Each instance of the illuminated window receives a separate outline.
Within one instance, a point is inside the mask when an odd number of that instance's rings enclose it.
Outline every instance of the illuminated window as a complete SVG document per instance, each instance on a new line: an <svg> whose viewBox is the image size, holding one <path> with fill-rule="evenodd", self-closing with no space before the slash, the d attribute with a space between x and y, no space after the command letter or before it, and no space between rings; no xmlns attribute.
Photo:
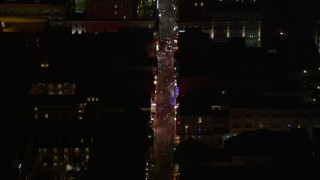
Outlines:
<svg viewBox="0 0 320 180"><path fill-rule="evenodd" d="M202 118L200 117L198 117L198 122L199 124L202 123Z"/></svg>
<svg viewBox="0 0 320 180"><path fill-rule="evenodd" d="M195 3L194 2L194 6L197 6L199 4Z"/></svg>
<svg viewBox="0 0 320 180"><path fill-rule="evenodd" d="M75 149L74 147L74 152L76 153L80 153L78 152L80 151L78 147L76 147Z"/></svg>
<svg viewBox="0 0 320 180"><path fill-rule="evenodd" d="M40 67L45 68L49 67L49 63L42 63L41 62Z"/></svg>
<svg viewBox="0 0 320 180"><path fill-rule="evenodd" d="M117 13L117 11L114 11L115 16Z"/></svg>
<svg viewBox="0 0 320 180"><path fill-rule="evenodd" d="M48 119L49 117L49 115L47 114L45 114L45 118Z"/></svg>
<svg viewBox="0 0 320 180"><path fill-rule="evenodd" d="M5 29L6 25L5 27L5 22L1 22L1 28L4 29Z"/></svg>
<svg viewBox="0 0 320 180"><path fill-rule="evenodd" d="M40 46L39 42L39 38L37 36L36 41L36 46L39 47Z"/></svg>
<svg viewBox="0 0 320 180"><path fill-rule="evenodd" d="M82 137L80 140L81 143L84 143L84 139Z"/></svg>
<svg viewBox="0 0 320 180"><path fill-rule="evenodd" d="M67 162L69 161L69 156L65 155L64 156L64 161Z"/></svg>
<svg viewBox="0 0 320 180"><path fill-rule="evenodd" d="M114 8L117 8L117 5L114 5Z"/></svg>
<svg viewBox="0 0 320 180"><path fill-rule="evenodd" d="M86 5L85 0L76 0L73 2L75 2L75 6L74 10L75 8L75 13L84 13L85 9L85 3Z"/></svg>
<svg viewBox="0 0 320 180"><path fill-rule="evenodd" d="M189 126L187 124L185 127L185 134L188 134L189 130Z"/></svg>
<svg viewBox="0 0 320 180"><path fill-rule="evenodd" d="M67 95L74 95L75 87L76 89L76 84L72 83L66 83L58 84L60 83L55 84L47 83L33 83L29 92L30 95L61 95L61 93ZM44 66L46 66L45 64ZM48 65L49 67L49 64Z"/></svg>
<svg viewBox="0 0 320 180"><path fill-rule="evenodd" d="M54 91L50 90L48 91L48 95L54 95Z"/></svg>
<svg viewBox="0 0 320 180"><path fill-rule="evenodd" d="M87 153L89 153L89 148L87 146L85 149L86 154Z"/></svg>
<svg viewBox="0 0 320 180"><path fill-rule="evenodd" d="M211 106L212 110L220 110L220 106L216 105L212 105L214 106Z"/></svg>
<svg viewBox="0 0 320 180"><path fill-rule="evenodd" d="M202 3L201 1L200 6L203 6L203 2Z"/></svg>

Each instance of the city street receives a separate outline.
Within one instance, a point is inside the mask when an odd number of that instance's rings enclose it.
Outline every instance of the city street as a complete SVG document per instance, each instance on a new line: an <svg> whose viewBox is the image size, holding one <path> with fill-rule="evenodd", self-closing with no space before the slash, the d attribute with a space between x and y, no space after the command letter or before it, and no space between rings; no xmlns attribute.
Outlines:
<svg viewBox="0 0 320 180"><path fill-rule="evenodd" d="M174 31L175 19L175 11L174 2L170 0L159 0L159 14L160 20L158 36L160 41L157 54L158 64L158 69L156 89L155 100L156 98L156 115L153 126L154 134L154 171L153 179L158 180L173 180L178 178L177 166L173 162L173 153L178 142L175 130L175 111L177 91L175 76L174 58L173 57L176 46L175 42L173 40L177 33Z"/></svg>

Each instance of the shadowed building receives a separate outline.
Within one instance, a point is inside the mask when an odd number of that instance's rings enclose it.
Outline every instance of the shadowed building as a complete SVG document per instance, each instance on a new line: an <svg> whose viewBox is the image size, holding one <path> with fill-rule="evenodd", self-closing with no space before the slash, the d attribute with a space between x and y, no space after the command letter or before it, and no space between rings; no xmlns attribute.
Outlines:
<svg viewBox="0 0 320 180"><path fill-rule="evenodd" d="M269 128L275 130L288 130L292 128L308 128L311 136L312 128L319 126L319 117L317 112L319 107L318 90L319 81L318 76L319 72L318 51L311 37L306 35L302 37L293 35L287 37L279 36L270 38L263 47L249 48L241 41L229 41L224 43L211 40L209 35L198 30L188 30L179 34L179 50L177 57L179 75L177 81L179 87L177 128L177 132L182 140L193 137L214 146L221 146L226 139L245 130L254 130L264 128Z"/></svg>
<svg viewBox="0 0 320 180"><path fill-rule="evenodd" d="M147 143L147 125L150 118L151 92L154 91L153 72L156 61L148 51L153 39L153 33L149 31L145 32L129 31L131 32L78 35L72 35L67 30L55 28L48 28L45 23L37 31L25 32L0 33L2 53L2 68L1 75L6 76L5 81L6 86L1 89L1 100L0 111L2 115L5 129L1 132L5 148L1 152L6 155L1 178L6 179L20 178L39 179L68 177L75 178L85 177L90 179L101 178L117 178L124 169L129 173L121 175L125 178L130 177L137 179L144 179ZM127 141L135 141L135 147L129 147ZM122 167L123 163L129 166Z"/></svg>

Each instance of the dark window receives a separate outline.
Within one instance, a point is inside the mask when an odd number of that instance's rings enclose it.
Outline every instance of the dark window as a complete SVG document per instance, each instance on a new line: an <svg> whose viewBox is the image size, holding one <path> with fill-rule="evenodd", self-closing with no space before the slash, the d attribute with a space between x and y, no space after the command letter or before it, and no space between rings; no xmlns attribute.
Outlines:
<svg viewBox="0 0 320 180"><path fill-rule="evenodd" d="M276 123L271 126L274 128L280 128L281 127L280 123Z"/></svg>
<svg viewBox="0 0 320 180"><path fill-rule="evenodd" d="M253 116L253 114L251 113L247 113L246 116L248 118L252 118Z"/></svg>
<svg viewBox="0 0 320 180"><path fill-rule="evenodd" d="M241 124L239 123L234 123L233 126L233 128L241 128Z"/></svg>
<svg viewBox="0 0 320 180"><path fill-rule="evenodd" d="M302 113L297 116L300 118L307 118L307 114Z"/></svg>
<svg viewBox="0 0 320 180"><path fill-rule="evenodd" d="M279 113L273 113L272 116L274 118L280 118L281 116L281 114Z"/></svg>
<svg viewBox="0 0 320 180"><path fill-rule="evenodd" d="M293 118L294 116L294 114L292 113L289 113L285 114L285 117L288 118Z"/></svg>
<svg viewBox="0 0 320 180"><path fill-rule="evenodd" d="M211 132L211 128L209 127L207 127L207 133L210 133Z"/></svg>
<svg viewBox="0 0 320 180"><path fill-rule="evenodd" d="M312 117L315 118L320 118L320 113L316 113L312 114Z"/></svg>
<svg viewBox="0 0 320 180"><path fill-rule="evenodd" d="M268 114L266 113L260 113L259 116L261 118L268 118Z"/></svg>

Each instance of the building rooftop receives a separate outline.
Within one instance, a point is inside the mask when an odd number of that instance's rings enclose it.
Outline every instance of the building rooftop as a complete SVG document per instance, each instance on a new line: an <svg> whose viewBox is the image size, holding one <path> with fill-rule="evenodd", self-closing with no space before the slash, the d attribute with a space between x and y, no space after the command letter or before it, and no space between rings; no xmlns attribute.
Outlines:
<svg viewBox="0 0 320 180"><path fill-rule="evenodd" d="M29 33L38 33L42 32L46 29L47 23L47 19L43 18L25 18L21 17L17 18L13 17L2 17L1 19L0 17L0 22L2 22L5 24L5 28L1 29L0 34L1 32L4 33L20 32Z"/></svg>

